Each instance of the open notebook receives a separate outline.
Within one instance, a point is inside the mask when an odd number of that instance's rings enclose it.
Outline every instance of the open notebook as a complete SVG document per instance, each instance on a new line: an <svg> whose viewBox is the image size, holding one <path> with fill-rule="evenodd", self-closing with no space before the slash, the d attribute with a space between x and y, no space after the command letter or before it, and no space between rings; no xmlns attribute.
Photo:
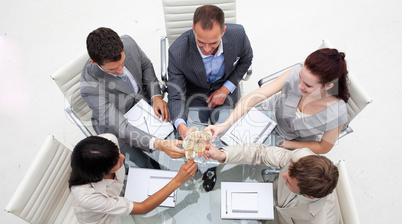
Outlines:
<svg viewBox="0 0 402 224"><path fill-rule="evenodd" d="M253 107L249 112L242 117L230 127L222 137L221 140L228 145L235 145L245 143L257 143L262 144L276 126L278 124L271 119L265 114Z"/></svg>
<svg viewBox="0 0 402 224"><path fill-rule="evenodd" d="M129 123L134 126L145 132L150 134L157 138L164 139L174 130L173 125L169 122L165 122L158 118L155 113L153 109L145 100L141 99L138 103L133 106L123 117L127 118Z"/></svg>

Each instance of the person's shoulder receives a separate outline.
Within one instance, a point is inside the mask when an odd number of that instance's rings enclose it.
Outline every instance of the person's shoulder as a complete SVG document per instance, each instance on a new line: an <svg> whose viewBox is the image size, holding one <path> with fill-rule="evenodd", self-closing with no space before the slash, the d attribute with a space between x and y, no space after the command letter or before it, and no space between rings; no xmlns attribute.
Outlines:
<svg viewBox="0 0 402 224"><path fill-rule="evenodd" d="M119 147L118 139L117 138L114 134L108 133L102 133L104 134L100 134L97 136L102 137L110 141L111 141Z"/></svg>
<svg viewBox="0 0 402 224"><path fill-rule="evenodd" d="M81 75L80 80L81 82L92 81L94 75L93 75L95 72L96 66L88 60L84 65L82 71L81 70Z"/></svg>
<svg viewBox="0 0 402 224"><path fill-rule="evenodd" d="M190 30L188 30L182 34L172 43L170 48L168 49L172 49L183 48L183 47L188 45L190 38L195 38L193 34L193 32L191 28Z"/></svg>
<svg viewBox="0 0 402 224"><path fill-rule="evenodd" d="M78 185L76 185L71 187L71 193L74 199L75 198L77 200L81 199L83 196L84 195L92 194L94 191L94 189L90 182L86 184Z"/></svg>
<svg viewBox="0 0 402 224"><path fill-rule="evenodd" d="M140 48L138 44L136 42L131 36L127 35L123 35L119 37L122 41L125 49L126 48Z"/></svg>
<svg viewBox="0 0 402 224"><path fill-rule="evenodd" d="M120 37L120 38L123 42L124 44L124 41L130 41L135 42L133 38L130 36L126 34L121 36Z"/></svg>
<svg viewBox="0 0 402 224"><path fill-rule="evenodd" d="M233 24L227 23L229 24L225 24L226 28L226 33L245 33L245 31L244 27L240 24Z"/></svg>
<svg viewBox="0 0 402 224"><path fill-rule="evenodd" d="M300 148L302 149L298 149L292 150L292 161L296 162L297 161L301 158L312 155L314 155L316 154L309 149L307 148Z"/></svg>
<svg viewBox="0 0 402 224"><path fill-rule="evenodd" d="M345 122L345 124L348 119L347 109L347 105L345 101L341 99L338 99L337 103L336 102L335 107L337 104L338 111L339 116L343 118L343 120L347 120Z"/></svg>
<svg viewBox="0 0 402 224"><path fill-rule="evenodd" d="M169 48L169 54L170 54L175 58L186 58L185 55L186 55L190 52L190 48L196 46L195 41L195 37L191 29L185 32L181 35L173 42Z"/></svg>

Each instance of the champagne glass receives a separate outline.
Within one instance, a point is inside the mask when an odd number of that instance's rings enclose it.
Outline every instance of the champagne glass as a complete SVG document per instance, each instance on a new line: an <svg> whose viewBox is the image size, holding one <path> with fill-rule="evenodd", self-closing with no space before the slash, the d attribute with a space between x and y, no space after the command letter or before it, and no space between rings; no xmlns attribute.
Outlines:
<svg viewBox="0 0 402 224"><path fill-rule="evenodd" d="M185 151L185 155L187 159L191 161L192 159L193 161L196 155L196 152L192 149L188 149Z"/></svg>
<svg viewBox="0 0 402 224"><path fill-rule="evenodd" d="M189 133L190 138L194 139L195 141L199 139L201 136L201 132L199 131L194 131Z"/></svg>
<svg viewBox="0 0 402 224"><path fill-rule="evenodd" d="M192 138L188 138L186 137L183 141L183 145L182 143L183 149L187 150L195 148L194 147L194 142Z"/></svg>
<svg viewBox="0 0 402 224"><path fill-rule="evenodd" d="M208 142L212 140L212 131L209 129L204 127L201 131L201 136L202 140L208 143Z"/></svg>
<svg viewBox="0 0 402 224"><path fill-rule="evenodd" d="M205 143L201 140L199 140L195 145L194 150L202 157L201 160L200 165L205 167L206 163L205 159L203 155L205 150Z"/></svg>
<svg viewBox="0 0 402 224"><path fill-rule="evenodd" d="M189 134L191 134L191 133L199 131L198 127L194 126L192 126L189 130Z"/></svg>

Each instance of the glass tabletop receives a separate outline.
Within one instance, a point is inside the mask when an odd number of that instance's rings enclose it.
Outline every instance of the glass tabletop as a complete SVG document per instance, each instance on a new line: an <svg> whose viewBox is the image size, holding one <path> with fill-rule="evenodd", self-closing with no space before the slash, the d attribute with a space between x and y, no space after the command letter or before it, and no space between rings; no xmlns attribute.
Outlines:
<svg viewBox="0 0 402 224"><path fill-rule="evenodd" d="M220 213L221 209L221 182L264 182L262 175L263 170L269 167L260 165L230 164L221 164L217 161L213 160L204 160L196 156L195 160L198 165L198 169L194 177L178 188L175 208L159 207L144 215L131 215L136 223L196 223L261 223L257 220L223 220ZM178 171L183 164L188 160L184 157L179 159L171 159L167 154L156 151L153 154L154 159L160 163L162 169ZM207 192L203 187L203 182L202 178L204 173L216 167L216 182L213 190ZM196 126L200 128L207 125L200 124L198 113L206 109L194 108L189 108L187 126ZM219 118L216 124L222 123L228 117L232 110L222 108L219 112ZM267 145L273 145L275 136L272 132L264 142ZM221 135L212 143L219 148L227 145L220 140ZM168 138L172 139L181 137L174 131ZM272 118L273 114L266 110L265 114Z"/></svg>

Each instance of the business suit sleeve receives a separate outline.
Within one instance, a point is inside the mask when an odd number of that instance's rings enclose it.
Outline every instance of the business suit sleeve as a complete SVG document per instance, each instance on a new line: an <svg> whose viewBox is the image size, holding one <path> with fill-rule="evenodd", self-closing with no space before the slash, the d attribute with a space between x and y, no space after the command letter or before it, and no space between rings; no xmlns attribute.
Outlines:
<svg viewBox="0 0 402 224"><path fill-rule="evenodd" d="M185 100L187 90L186 89L186 78L181 70L176 56L172 54L169 48L169 62L168 71L169 77L167 85L168 89L168 106L171 117L173 122L181 117L183 120L187 120L187 117L183 110L185 107L186 98Z"/></svg>
<svg viewBox="0 0 402 224"><path fill-rule="evenodd" d="M233 59L228 61L228 63L225 63L227 68L225 69L229 69L230 73L227 80L231 82L236 86L237 86L245 74L252 63L253 55L252 47L243 27L244 26L238 25L228 24L227 27L228 33L223 36L228 35L228 43L232 43L232 48L235 51L228 51L229 56L224 52L225 56L225 60L231 58ZM225 43L223 46L225 47Z"/></svg>
<svg viewBox="0 0 402 224"><path fill-rule="evenodd" d="M315 154L309 150L305 148L303 149L289 150L278 147L272 146L268 146L261 144L239 144L239 145L223 147L223 150L226 152L227 156L225 163L236 164L250 164L254 165L256 164L269 166L281 168L285 167L291 160L296 161L300 158L308 155Z"/></svg>
<svg viewBox="0 0 402 224"><path fill-rule="evenodd" d="M120 38L124 44L126 57L125 64L133 74L133 75L137 81L140 88L141 89L146 92L146 96L150 97L149 101L154 95L161 95L161 92L158 79L156 77L152 62L133 39L129 35L125 35Z"/></svg>
<svg viewBox="0 0 402 224"><path fill-rule="evenodd" d="M92 110L92 119L94 128L98 134L107 133L112 133L132 146L140 148L145 151L151 151L149 148L149 142L152 136L131 125L124 116L124 104L132 104L127 100L133 100L122 94L111 93L108 88L112 86L116 86L116 84L112 82L106 82L103 80L96 80L94 75L90 69L91 65L87 64L83 71L81 78L80 86L81 95ZM116 102L122 104L116 106ZM120 106L122 110L119 110Z"/></svg>

